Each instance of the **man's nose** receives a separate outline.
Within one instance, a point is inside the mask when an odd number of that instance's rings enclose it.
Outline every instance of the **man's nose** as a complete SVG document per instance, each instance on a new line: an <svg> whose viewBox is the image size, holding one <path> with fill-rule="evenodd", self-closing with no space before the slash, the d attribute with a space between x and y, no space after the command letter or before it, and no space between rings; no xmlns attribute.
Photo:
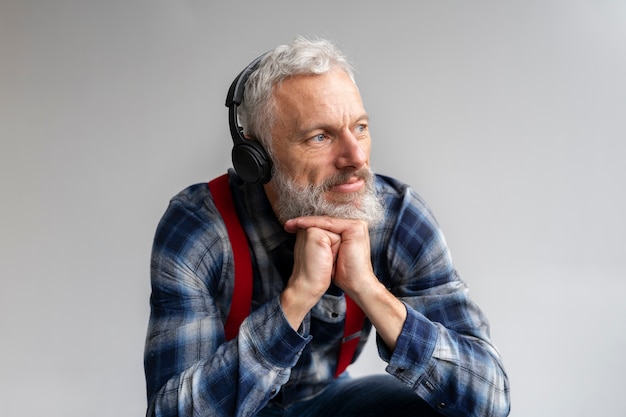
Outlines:
<svg viewBox="0 0 626 417"><path fill-rule="evenodd" d="M342 169L350 168L359 169L366 163L368 158L367 151L367 139L358 139L351 131L347 130L341 134L337 143L338 151L337 149L338 155L336 161L337 168Z"/></svg>

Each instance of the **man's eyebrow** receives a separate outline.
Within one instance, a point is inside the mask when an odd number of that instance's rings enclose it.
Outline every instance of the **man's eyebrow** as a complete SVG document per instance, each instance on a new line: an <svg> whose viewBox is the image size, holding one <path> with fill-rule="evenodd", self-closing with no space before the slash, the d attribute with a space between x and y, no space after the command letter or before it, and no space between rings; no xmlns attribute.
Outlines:
<svg viewBox="0 0 626 417"><path fill-rule="evenodd" d="M324 123L316 123L308 126L305 126L300 129L298 129L296 133L300 136L304 136L309 134L314 131L319 130L327 130L328 124Z"/></svg>
<svg viewBox="0 0 626 417"><path fill-rule="evenodd" d="M364 121L369 122L369 116L366 112L359 117L354 120L359 121Z"/></svg>

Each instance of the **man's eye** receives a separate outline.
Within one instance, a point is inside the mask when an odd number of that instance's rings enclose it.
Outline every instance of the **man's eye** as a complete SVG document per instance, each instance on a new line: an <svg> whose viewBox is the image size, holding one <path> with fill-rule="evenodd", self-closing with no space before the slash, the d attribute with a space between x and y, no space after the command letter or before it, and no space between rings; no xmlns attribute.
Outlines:
<svg viewBox="0 0 626 417"><path fill-rule="evenodd" d="M319 134L314 136L311 138L311 141L317 142L321 142L325 140L326 136L323 134Z"/></svg>
<svg viewBox="0 0 626 417"><path fill-rule="evenodd" d="M367 130L367 126L365 125L357 125L355 129L357 133L363 133Z"/></svg>

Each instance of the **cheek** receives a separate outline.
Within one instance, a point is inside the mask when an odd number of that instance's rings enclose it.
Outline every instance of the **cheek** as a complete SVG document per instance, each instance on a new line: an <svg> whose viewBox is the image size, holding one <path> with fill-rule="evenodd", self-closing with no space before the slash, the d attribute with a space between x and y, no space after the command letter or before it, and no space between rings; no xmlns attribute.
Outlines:
<svg viewBox="0 0 626 417"><path fill-rule="evenodd" d="M327 178L331 177L337 173L337 169L334 163L335 159L330 150L319 150L315 152L309 151L303 151L296 149L291 149L291 152L285 151L275 153L276 160L281 162L276 164L276 168L280 170L285 176L293 181L299 186L318 185L322 184ZM365 148L369 149L368 144L363 144Z"/></svg>
<svg viewBox="0 0 626 417"><path fill-rule="evenodd" d="M326 170L318 165L304 162L304 163L291 165L291 169L284 173L299 186L304 187L312 185L320 185L329 177L333 175L333 170Z"/></svg>
<svg viewBox="0 0 626 417"><path fill-rule="evenodd" d="M305 163L296 163L294 158L286 158L279 160L282 161L276 164L276 169L280 171L283 175L296 183L296 184L301 185L307 183L309 170Z"/></svg>

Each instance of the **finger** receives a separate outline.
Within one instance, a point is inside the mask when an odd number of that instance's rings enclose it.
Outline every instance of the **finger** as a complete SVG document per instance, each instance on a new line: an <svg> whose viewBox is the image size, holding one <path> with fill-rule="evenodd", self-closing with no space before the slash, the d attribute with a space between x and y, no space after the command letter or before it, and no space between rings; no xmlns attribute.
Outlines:
<svg viewBox="0 0 626 417"><path fill-rule="evenodd" d="M355 220L339 218L335 218L326 216L304 216L288 220L285 224L285 230L292 233L300 229L306 229L314 227L329 231L338 234L342 234L345 230L349 228L354 224Z"/></svg>

